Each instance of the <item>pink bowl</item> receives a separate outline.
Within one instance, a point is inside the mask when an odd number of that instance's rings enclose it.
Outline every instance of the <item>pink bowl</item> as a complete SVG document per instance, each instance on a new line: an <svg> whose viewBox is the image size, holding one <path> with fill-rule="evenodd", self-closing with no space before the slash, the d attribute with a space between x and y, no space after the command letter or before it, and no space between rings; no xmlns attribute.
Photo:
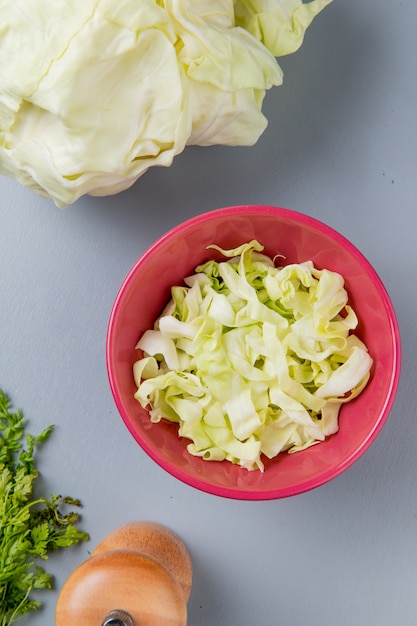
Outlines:
<svg viewBox="0 0 417 626"><path fill-rule="evenodd" d="M295 495L320 486L342 473L362 455L380 433L392 406L400 377L401 349L399 330L394 310L388 295L378 275L361 253L339 233L311 217L285 209L266 206L237 206L212 211L193 218L172 229L153 244L138 260L125 279L117 295L109 321L106 350L107 366L111 389L120 415L136 441L151 458L174 477L198 489L220 496L244 500L267 500ZM179 437L176 425L168 423L151 424L147 413L132 396L136 390L131 368L138 355L134 348L141 334L151 327L170 297L170 287L183 283L184 277L192 273L197 265L213 257L214 250L206 250L207 245L214 243L224 248L232 248L253 239L260 240L269 255L283 254L289 263L310 260L319 268L326 268L340 273L344 276L351 303L360 321L357 333L366 344L374 360L371 379L363 393L341 409L339 432L318 445L293 455L281 454L271 461L265 460L265 472L249 472L228 462L210 462L191 456L186 449L187 441Z"/></svg>

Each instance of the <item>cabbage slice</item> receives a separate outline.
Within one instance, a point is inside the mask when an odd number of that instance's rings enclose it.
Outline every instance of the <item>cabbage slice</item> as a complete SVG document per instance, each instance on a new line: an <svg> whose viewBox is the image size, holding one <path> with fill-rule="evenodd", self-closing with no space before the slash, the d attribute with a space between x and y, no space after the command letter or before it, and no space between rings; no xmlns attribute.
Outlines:
<svg viewBox="0 0 417 626"><path fill-rule="evenodd" d="M137 388L135 397L143 408L149 408L151 421L157 423L163 418L179 424L179 435L191 440L187 447L190 453L208 460L227 460L249 470L264 470L263 455L271 459L284 450L293 453L317 444L338 431L339 412L342 405L357 396L368 382L373 361L364 343L353 333L359 321L350 304L341 274L315 267L312 261L278 267L263 252L263 246L255 240L230 250L209 246L224 255L221 261L211 260L197 267L195 274L185 279L185 286L174 286L171 291L172 298L152 329L145 332L136 345L143 355L135 362L133 374Z"/></svg>

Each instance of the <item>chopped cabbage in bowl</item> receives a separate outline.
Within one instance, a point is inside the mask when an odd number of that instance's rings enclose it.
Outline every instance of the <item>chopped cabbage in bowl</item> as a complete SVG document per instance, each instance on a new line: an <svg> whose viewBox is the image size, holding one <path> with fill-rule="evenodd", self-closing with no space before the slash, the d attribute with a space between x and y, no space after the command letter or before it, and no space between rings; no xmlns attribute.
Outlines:
<svg viewBox="0 0 417 626"><path fill-rule="evenodd" d="M263 253L263 245L254 240L231 250L210 246L222 254L223 259L209 261L197 267L195 273L185 279L183 286L174 286L171 291L172 297L152 329L146 331L136 345L142 356L134 364L133 373L137 389L135 396L143 408L148 408L152 423L165 419L179 424L179 435L190 440L187 448L190 453L208 460L227 460L249 470L264 469L262 454L271 459L284 451L295 453L316 444L337 432L340 408L359 394L368 382L373 361L365 345L353 332L359 322L350 304L342 275L325 269L317 269L311 261L280 266Z"/></svg>

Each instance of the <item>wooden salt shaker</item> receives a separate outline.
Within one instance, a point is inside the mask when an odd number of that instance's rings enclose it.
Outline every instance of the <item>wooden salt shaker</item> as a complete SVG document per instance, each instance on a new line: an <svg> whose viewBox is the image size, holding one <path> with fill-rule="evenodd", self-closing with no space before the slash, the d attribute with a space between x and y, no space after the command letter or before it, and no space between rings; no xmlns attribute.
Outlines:
<svg viewBox="0 0 417 626"><path fill-rule="evenodd" d="M187 602L190 596L192 581L192 564L187 548L180 538L167 527L152 522L133 522L120 527L113 532L99 544L90 557L71 574L65 583L59 596L56 609L56 626L185 626L187 622Z"/></svg>

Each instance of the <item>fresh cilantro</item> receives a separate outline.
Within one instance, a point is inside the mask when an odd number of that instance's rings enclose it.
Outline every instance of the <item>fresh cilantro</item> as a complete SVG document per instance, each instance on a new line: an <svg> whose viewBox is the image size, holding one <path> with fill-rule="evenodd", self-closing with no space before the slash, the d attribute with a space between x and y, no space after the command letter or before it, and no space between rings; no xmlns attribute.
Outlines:
<svg viewBox="0 0 417 626"><path fill-rule="evenodd" d="M32 591L36 589L52 589L52 576L39 565L38 559L47 560L50 552L56 549L69 547L83 540L89 539L89 535L75 527L80 515L72 510L64 514L63 509L81 506L80 500L70 497L63 497L52 494L49 498L34 496L34 487L38 474L35 464L35 448L48 440L54 427L49 425L42 433L35 437L25 432L24 416L20 410L12 412L7 395L0 388L0 626L9 626L25 615L41 607L40 601L31 597Z"/></svg>

